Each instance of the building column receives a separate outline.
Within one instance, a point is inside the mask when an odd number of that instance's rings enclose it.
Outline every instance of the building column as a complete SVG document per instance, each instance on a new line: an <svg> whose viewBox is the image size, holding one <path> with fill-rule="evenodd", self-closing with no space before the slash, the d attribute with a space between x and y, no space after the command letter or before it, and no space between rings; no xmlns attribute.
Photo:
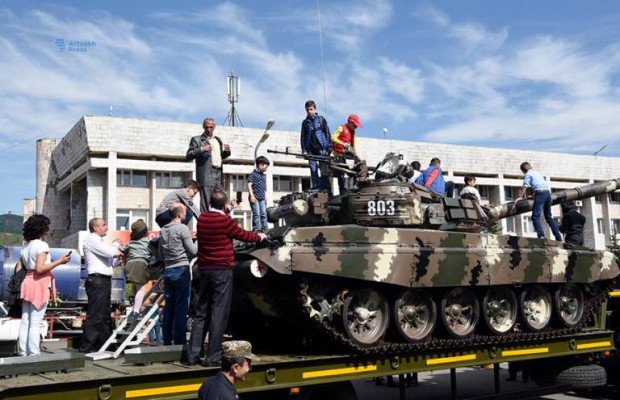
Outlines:
<svg viewBox="0 0 620 400"><path fill-rule="evenodd" d="M158 205L156 202L156 181L157 171L150 171L149 199L149 225L153 231L157 226L155 221L156 215L156 209Z"/></svg>
<svg viewBox="0 0 620 400"><path fill-rule="evenodd" d="M604 246L609 244L612 233L612 227L609 209L610 203L609 199L610 197L608 193L600 195L602 197L601 202L602 213L601 217L603 222Z"/></svg>
<svg viewBox="0 0 620 400"><path fill-rule="evenodd" d="M582 214L585 216L586 220L584 227L584 246L592 248L600 248L597 238L598 231L597 226L597 219L594 212L595 206L595 198L593 197L591 198L587 198L582 200L583 207L582 208Z"/></svg>
<svg viewBox="0 0 620 400"><path fill-rule="evenodd" d="M506 202L504 186L503 181L503 174L499 174L499 180L500 182L498 186L499 190L499 202L500 204L504 204ZM507 234L507 218L504 218L500 220L501 226L502 231L500 232L503 234ZM516 227L515 225L515 229L516 231Z"/></svg>
<svg viewBox="0 0 620 400"><path fill-rule="evenodd" d="M274 205L273 192L273 173L271 169L272 168L268 168L266 174L266 190L267 202L266 206L272 206Z"/></svg>
<svg viewBox="0 0 620 400"><path fill-rule="evenodd" d="M113 231L117 229L116 225L117 195L117 152L109 152L108 159L107 182L106 188L107 192L106 201L106 218L109 230Z"/></svg>

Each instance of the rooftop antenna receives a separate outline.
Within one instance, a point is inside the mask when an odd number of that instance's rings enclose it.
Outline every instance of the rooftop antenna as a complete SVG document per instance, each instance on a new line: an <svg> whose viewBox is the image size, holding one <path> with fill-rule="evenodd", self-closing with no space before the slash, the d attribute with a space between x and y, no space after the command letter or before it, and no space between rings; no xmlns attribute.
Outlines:
<svg viewBox="0 0 620 400"><path fill-rule="evenodd" d="M113 116L113 107L111 104L109 107L108 117L109 115L110 117Z"/></svg>
<svg viewBox="0 0 620 400"><path fill-rule="evenodd" d="M388 138L387 137L388 132L388 128L386 127L384 127L383 130L384 139Z"/></svg>
<svg viewBox="0 0 620 400"><path fill-rule="evenodd" d="M232 70L227 77L227 88L228 102L232 105L223 123L225 126L228 120L230 126L235 126L238 122L238 125L243 126L238 113L235 107L235 103L237 103L239 98L240 92L240 83L241 81L239 77L235 76Z"/></svg>
<svg viewBox="0 0 620 400"><path fill-rule="evenodd" d="M609 144L606 144L593 153L593 156L596 156L605 149L608 145Z"/></svg>

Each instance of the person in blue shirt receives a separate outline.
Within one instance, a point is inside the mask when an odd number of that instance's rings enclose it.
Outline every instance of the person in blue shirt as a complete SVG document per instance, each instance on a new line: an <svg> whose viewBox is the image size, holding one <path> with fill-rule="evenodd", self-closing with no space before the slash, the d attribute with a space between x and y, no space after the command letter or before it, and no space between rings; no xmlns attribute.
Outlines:
<svg viewBox="0 0 620 400"><path fill-rule="evenodd" d="M429 167L420 174L415 181L415 183L424 186L433 192L441 196L453 197L454 187L454 183L451 181L446 182L441 171L441 160L438 158L433 158L430 163Z"/></svg>
<svg viewBox="0 0 620 400"><path fill-rule="evenodd" d="M252 230L255 232L266 232L268 228L268 223L266 211L266 178L265 173L270 163L268 159L264 156L260 156L255 159L256 169L247 177L247 184L249 195L249 199L252 211Z"/></svg>
<svg viewBox="0 0 620 400"><path fill-rule="evenodd" d="M540 220L541 214L544 214L545 219L557 241L562 241L562 236L555 221L552 216L551 208L552 204L550 186L539 171L534 170L528 162L523 162L520 166L521 171L525 174L523 184L518 197L525 198L528 187L533 191L534 201L532 213L532 221L534 228L537 233L538 238L545 238L545 234Z"/></svg>
<svg viewBox="0 0 620 400"><path fill-rule="evenodd" d="M307 114L306 118L302 121L300 138L302 153L312 155L329 156L331 152L331 140L330 131L327 122L324 117L319 115L316 110L316 105L314 101L308 100L305 104L305 109ZM311 181L312 189L329 189L330 185L329 177L319 176L319 162L315 160L309 160L309 164L311 175Z"/></svg>

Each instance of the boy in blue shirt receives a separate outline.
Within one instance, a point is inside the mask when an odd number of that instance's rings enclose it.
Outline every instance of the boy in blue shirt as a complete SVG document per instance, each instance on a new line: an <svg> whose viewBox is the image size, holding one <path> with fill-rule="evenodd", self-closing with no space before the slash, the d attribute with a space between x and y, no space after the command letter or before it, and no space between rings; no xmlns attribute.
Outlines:
<svg viewBox="0 0 620 400"><path fill-rule="evenodd" d="M562 241L562 237L557 225L553 219L551 210L552 202L550 186L541 173L532 169L531 165L527 162L524 162L519 166L524 175L523 187L522 187L518 197L525 197L527 187L532 189L534 197L534 201L532 213L532 222L537 234L538 238L545 238L545 233L540 220L542 213L557 241Z"/></svg>
<svg viewBox="0 0 620 400"><path fill-rule="evenodd" d="M266 211L266 198L265 194L266 190L266 178L265 173L270 163L268 159L262 155L255 159L256 169L247 177L247 183L249 195L249 199L252 211L252 229L255 233L259 231L264 232L268 229L268 223Z"/></svg>

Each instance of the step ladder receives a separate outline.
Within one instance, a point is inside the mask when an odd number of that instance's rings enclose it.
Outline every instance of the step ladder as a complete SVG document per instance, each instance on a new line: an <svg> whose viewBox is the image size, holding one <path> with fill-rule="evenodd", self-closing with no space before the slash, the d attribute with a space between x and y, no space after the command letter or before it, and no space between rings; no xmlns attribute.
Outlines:
<svg viewBox="0 0 620 400"><path fill-rule="evenodd" d="M161 277L152 284L145 297L140 308L141 312L139 319L135 319L129 318L134 309L126 315L101 348L96 352L86 354L86 357L94 361L119 357L127 347L139 346L144 340L154 326L159 316L159 311L164 300L163 277ZM109 350L112 345L118 345L114 351Z"/></svg>

